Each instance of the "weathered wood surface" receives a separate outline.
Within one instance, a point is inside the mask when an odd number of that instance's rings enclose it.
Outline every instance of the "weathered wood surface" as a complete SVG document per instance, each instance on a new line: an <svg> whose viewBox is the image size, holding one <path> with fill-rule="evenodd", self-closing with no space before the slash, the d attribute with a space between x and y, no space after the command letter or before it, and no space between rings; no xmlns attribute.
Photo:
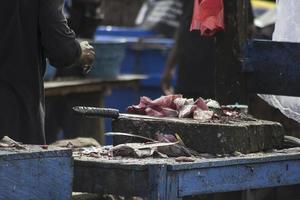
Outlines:
<svg viewBox="0 0 300 200"><path fill-rule="evenodd" d="M66 80L59 80L46 82L44 83L45 91L45 95L48 96L57 96L71 94L85 93L98 92L103 92L107 89L109 89L115 87L138 87L139 81L145 79L146 77L147 76L139 75L121 75L114 79L107 79L91 78L75 80L74 79Z"/></svg>
<svg viewBox="0 0 300 200"><path fill-rule="evenodd" d="M298 172L300 165L300 148L292 148L294 149L281 150L271 153L257 153L232 157L204 159L199 158L191 163L178 163L173 158L163 159L158 159L150 158L144 159L122 158L101 158L81 157L75 158L75 162L74 191L97 193L109 193L127 196L133 195L147 197L151 200L158 199L165 199L172 200L180 199L185 196L208 193L235 191L246 189L253 189L298 184L300 183L300 175Z"/></svg>
<svg viewBox="0 0 300 200"><path fill-rule="evenodd" d="M269 149L278 148L283 144L284 131L282 127L279 123L266 121L256 120L255 119L241 122L215 123L200 123L196 120L188 119L166 118L159 118L135 115L127 115L125 116L121 116L117 119L113 121L113 132L125 132L153 138L155 133L158 132L165 134L179 134L186 146L200 153L210 153L217 154L232 153L236 151L244 153L256 152ZM114 144L117 144L135 141L131 138L121 137L114 137Z"/></svg>
<svg viewBox="0 0 300 200"><path fill-rule="evenodd" d="M244 57L244 66L243 70L246 74L247 78L247 87L249 92L253 93L282 95L295 96L300 96L300 89L299 85L300 75L300 61L299 57L300 51L300 44L296 43L280 42L256 40L248 42L245 48Z"/></svg>
<svg viewBox="0 0 300 200"><path fill-rule="evenodd" d="M83 156L74 158L75 162L75 171L78 166L84 168L115 169L126 170L143 171L147 171L149 166L154 165L166 165L169 171L176 171L198 169L204 169L212 167L216 168L221 167L232 166L241 164L242 165L275 162L294 160L300 160L300 148L289 148L291 149L276 150L269 152L263 152L247 154L242 154L238 156L219 157L211 155L210 158L200 157L195 159L195 162L191 162L183 163L178 162L173 158L133 158L111 157L102 157L98 158Z"/></svg>
<svg viewBox="0 0 300 200"><path fill-rule="evenodd" d="M40 200L64 200L71 199L72 190L73 168L73 162L71 150L64 150L50 147L47 151L38 146L26 146L26 149L0 148L0 200L17 200L21 199Z"/></svg>

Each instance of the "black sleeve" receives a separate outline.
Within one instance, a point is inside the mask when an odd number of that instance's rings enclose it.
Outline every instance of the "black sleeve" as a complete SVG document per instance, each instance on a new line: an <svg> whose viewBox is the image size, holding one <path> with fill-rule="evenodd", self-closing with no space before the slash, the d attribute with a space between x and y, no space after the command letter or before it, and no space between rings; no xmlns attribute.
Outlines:
<svg viewBox="0 0 300 200"><path fill-rule="evenodd" d="M52 65L56 67L66 67L72 65L79 58L81 54L81 50L80 46L78 42L75 38L75 33L68 27L67 22L63 14L64 0L39 0L40 3L39 8L39 27L41 35L41 40L46 56L49 60Z"/></svg>
<svg viewBox="0 0 300 200"><path fill-rule="evenodd" d="M247 2L249 2L248 5L248 24L250 24L250 25L254 23L254 16L252 4L250 0Z"/></svg>

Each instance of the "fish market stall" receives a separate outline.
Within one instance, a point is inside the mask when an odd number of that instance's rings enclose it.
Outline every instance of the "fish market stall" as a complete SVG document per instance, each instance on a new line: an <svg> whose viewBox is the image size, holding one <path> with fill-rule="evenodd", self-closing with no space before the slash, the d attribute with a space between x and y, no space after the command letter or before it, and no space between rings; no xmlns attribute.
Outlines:
<svg viewBox="0 0 300 200"><path fill-rule="evenodd" d="M178 158L133 158L111 157L105 155L105 150L101 151L93 149L86 154L82 153L75 155L74 186L73 191L83 192L120 195L125 196L136 196L147 197L149 200L168 199L172 200L181 199L185 196L201 194L224 192L280 186L291 185L300 183L300 176L298 172L300 165L300 148L293 148L285 150L276 150L266 153L243 154L225 157L211 157L204 155L187 160Z"/></svg>
<svg viewBox="0 0 300 200"><path fill-rule="evenodd" d="M74 190L81 192L102 193L115 194L125 196L141 196L150 199L181 199L186 196L192 195L266 188L300 184L299 168L300 164L300 158L299 139L293 138L294 146L290 147L285 144L290 137L285 136L281 125L275 122L262 121L244 116L241 111L224 107L203 99L192 101L179 97L164 97L153 100L143 97L139 104L128 107L129 114L123 114L115 110L96 108L76 107L75 111L88 116L103 116L113 118L114 133L110 134L116 138L114 147L104 147L100 149L85 149L74 154L75 162L75 169ZM286 44L261 41L254 41L250 45L244 68L249 80L248 87L251 92L260 91L277 94L298 95L299 86L294 84L299 74L295 67L296 60L289 59L289 63L283 62L285 54L279 53L291 47L295 50L299 48L298 44ZM271 54L264 53L266 58L256 53L255 49L271 49L273 53L280 56L270 58ZM263 87L264 77L268 77L267 87ZM141 146L140 139L151 138ZM273 84L275 79L282 82L280 86ZM240 134L242 140L237 142ZM257 84L253 84L253 80L257 80Z"/></svg>
<svg viewBox="0 0 300 200"><path fill-rule="evenodd" d="M98 108L76 107L75 111L88 116L103 116L113 118L113 135L116 139L113 147L87 148L74 152L75 164L74 190L80 192L103 193L121 195L126 197L133 196L139 196L151 199L181 199L186 196L201 194L247 190L300 184L299 168L300 164L299 139L284 136L285 132L280 124L250 118L238 112L202 99L194 100L165 97L154 100L142 97L140 103L129 108L129 114L122 114L115 110L102 110ZM218 100L224 104L229 104L233 102L245 102L247 98L247 93L257 93L299 96L299 87L297 83L300 76L298 66L299 44L264 41L258 41L250 42L247 47L246 56L237 55L241 50L247 36L238 34L247 27L245 14L238 11L241 6L247 7L245 1L228 3L224 5L225 14L231 7L237 15L225 15L226 29L222 39L217 48L217 79L219 83L216 88ZM290 147L286 142L290 139L294 140L294 146ZM246 76L240 78L242 70Z"/></svg>
<svg viewBox="0 0 300 200"><path fill-rule="evenodd" d="M123 114L113 109L106 109L86 107L75 107L74 111L85 116L92 117L102 116L113 118L113 132L106 135L114 136L114 146L94 147L78 149L73 154L75 161L74 191L81 192L147 197L149 199L181 199L186 196L204 194L293 185L300 183L300 177L297 172L300 165L300 148L287 148L284 138L284 131L279 123L259 120L250 117L241 110L235 108L220 106L215 101L199 99L195 101L191 99L186 99L179 95L169 95L153 100L143 97L139 105L133 105L128 108L129 114Z"/></svg>

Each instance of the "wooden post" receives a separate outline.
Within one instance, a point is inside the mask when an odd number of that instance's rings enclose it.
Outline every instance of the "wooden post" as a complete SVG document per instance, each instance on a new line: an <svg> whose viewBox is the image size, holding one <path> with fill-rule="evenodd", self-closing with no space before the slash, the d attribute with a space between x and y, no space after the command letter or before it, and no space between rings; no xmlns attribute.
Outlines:
<svg viewBox="0 0 300 200"><path fill-rule="evenodd" d="M247 38L248 34L248 22L249 0L224 0L225 31L217 36L217 45L216 52L217 56L216 60L216 99L222 104L233 104L238 103L242 104L247 103L247 97L245 87L245 82L244 78L241 73L242 63L240 62L241 54L241 49L245 42Z"/></svg>

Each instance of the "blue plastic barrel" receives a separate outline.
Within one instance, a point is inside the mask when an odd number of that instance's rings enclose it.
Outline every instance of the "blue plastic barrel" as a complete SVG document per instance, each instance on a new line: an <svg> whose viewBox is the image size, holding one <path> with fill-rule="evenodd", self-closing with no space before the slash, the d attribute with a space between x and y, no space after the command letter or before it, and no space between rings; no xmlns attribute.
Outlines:
<svg viewBox="0 0 300 200"><path fill-rule="evenodd" d="M96 58L94 64L94 66L89 74L89 76L93 77L104 78L113 78L117 76L120 72L121 65L125 55L126 42L126 38L117 38L106 36L104 37L98 37L96 41L91 42L91 45L95 48Z"/></svg>
<svg viewBox="0 0 300 200"><path fill-rule="evenodd" d="M155 75L159 75L163 72L165 63L172 47L174 43L173 39L158 38L152 39L143 39L137 40L133 42L129 42L126 49L126 54L121 69L121 73L131 73L144 74L150 76Z"/></svg>
<svg viewBox="0 0 300 200"><path fill-rule="evenodd" d="M136 27L125 27L107 26L99 26L96 31L96 35L95 36L117 36L136 37L147 37L151 36L156 35L156 33L150 30L145 29Z"/></svg>

